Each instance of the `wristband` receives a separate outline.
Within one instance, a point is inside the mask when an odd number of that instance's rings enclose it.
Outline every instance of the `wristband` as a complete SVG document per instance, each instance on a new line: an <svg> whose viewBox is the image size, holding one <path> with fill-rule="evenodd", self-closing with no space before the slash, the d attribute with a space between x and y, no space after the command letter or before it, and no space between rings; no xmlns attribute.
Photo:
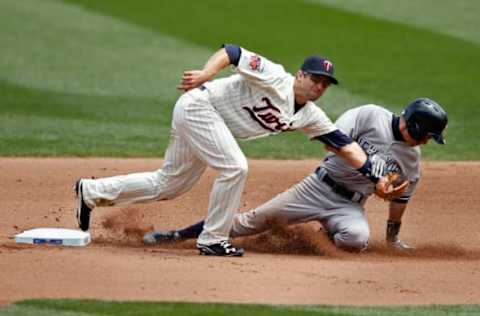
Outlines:
<svg viewBox="0 0 480 316"><path fill-rule="evenodd" d="M377 183L379 180L379 178L373 175L372 174L372 164L370 160L370 159L367 158L367 159L362 167L361 167L356 170L371 180L372 182Z"/></svg>

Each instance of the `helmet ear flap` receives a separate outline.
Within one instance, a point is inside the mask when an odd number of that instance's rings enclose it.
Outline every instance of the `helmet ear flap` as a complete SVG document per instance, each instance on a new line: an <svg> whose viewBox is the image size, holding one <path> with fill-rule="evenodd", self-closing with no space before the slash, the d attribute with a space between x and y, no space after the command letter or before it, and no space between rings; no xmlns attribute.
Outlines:
<svg viewBox="0 0 480 316"><path fill-rule="evenodd" d="M419 124L416 122L412 120L408 121L407 122L407 130L409 134L412 138L416 140L420 140L422 138L420 134L421 134L421 130Z"/></svg>

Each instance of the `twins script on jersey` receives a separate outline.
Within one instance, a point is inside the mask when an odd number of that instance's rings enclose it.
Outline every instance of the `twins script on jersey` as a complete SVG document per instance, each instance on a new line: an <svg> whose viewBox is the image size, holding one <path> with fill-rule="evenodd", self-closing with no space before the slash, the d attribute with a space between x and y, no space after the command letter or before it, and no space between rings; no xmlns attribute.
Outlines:
<svg viewBox="0 0 480 316"><path fill-rule="evenodd" d="M336 129L334 125L321 109L312 102L308 102L300 111L294 113L294 93L293 89L294 77L285 71L282 66L274 63L263 57L248 51L242 48L239 62L236 68L237 74L209 82L205 84L208 100L219 113L234 136L243 139L261 137L286 131L299 129L311 138L331 132Z"/></svg>

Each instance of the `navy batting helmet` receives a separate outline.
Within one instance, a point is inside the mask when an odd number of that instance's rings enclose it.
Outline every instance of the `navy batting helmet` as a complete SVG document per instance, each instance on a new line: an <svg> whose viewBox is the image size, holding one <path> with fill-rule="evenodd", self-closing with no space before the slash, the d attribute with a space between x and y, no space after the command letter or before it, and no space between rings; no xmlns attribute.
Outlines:
<svg viewBox="0 0 480 316"><path fill-rule="evenodd" d="M442 133L446 126L448 121L447 114L446 112L439 104L432 100L427 98L420 98L415 100L406 107L402 113L402 114L405 119L408 132L413 139L417 140L421 140L430 135L438 144L445 144L445 140Z"/></svg>

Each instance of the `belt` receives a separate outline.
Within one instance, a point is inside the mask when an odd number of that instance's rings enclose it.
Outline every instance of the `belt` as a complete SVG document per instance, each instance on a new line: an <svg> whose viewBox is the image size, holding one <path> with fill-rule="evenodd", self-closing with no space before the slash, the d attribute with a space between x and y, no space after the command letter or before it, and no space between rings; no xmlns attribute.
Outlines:
<svg viewBox="0 0 480 316"><path fill-rule="evenodd" d="M332 179L325 171L321 180L329 186L332 190L332 191L345 198L352 201L353 202L359 203L363 202L364 197L365 197L363 193L352 191L339 184ZM318 168L316 171L317 175L321 176L320 170L322 170L322 168Z"/></svg>

